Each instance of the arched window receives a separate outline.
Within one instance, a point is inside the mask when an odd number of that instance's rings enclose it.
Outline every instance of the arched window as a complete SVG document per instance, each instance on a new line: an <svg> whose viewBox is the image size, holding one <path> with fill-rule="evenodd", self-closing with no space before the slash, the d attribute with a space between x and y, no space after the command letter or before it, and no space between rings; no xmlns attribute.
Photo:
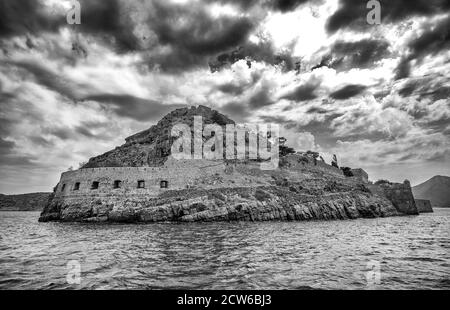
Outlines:
<svg viewBox="0 0 450 310"><path fill-rule="evenodd" d="M145 188L145 181L143 180L139 180L137 186L139 188Z"/></svg>
<svg viewBox="0 0 450 310"><path fill-rule="evenodd" d="M168 188L168 181L164 180L160 181L160 188Z"/></svg>
<svg viewBox="0 0 450 310"><path fill-rule="evenodd" d="M79 190L80 186L80 182L76 182L74 185L73 191L74 190L75 191Z"/></svg>
<svg viewBox="0 0 450 310"><path fill-rule="evenodd" d="M119 180L115 180L114 183L113 188L116 189L121 188L121 184L123 183Z"/></svg>
<svg viewBox="0 0 450 310"><path fill-rule="evenodd" d="M94 190L99 188L99 182L98 181L94 181L91 186L91 189Z"/></svg>

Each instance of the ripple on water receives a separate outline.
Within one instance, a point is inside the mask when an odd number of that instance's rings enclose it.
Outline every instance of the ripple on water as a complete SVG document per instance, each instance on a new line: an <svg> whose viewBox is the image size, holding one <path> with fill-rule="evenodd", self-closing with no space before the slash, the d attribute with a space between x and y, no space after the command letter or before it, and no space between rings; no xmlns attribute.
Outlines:
<svg viewBox="0 0 450 310"><path fill-rule="evenodd" d="M2 212L0 219L0 262L2 266L0 273L0 289L108 289L112 288L181 289L329 289L337 288L356 289L369 289L366 277L368 273L380 268L381 282L375 288L396 289L414 289L423 288L442 289L450 287L449 226L450 210L441 209L432 214L416 216L338 221L238 223L148 224L144 225L120 224L37 223L38 212ZM81 267L81 285L67 284L67 263L71 260L77 260Z"/></svg>

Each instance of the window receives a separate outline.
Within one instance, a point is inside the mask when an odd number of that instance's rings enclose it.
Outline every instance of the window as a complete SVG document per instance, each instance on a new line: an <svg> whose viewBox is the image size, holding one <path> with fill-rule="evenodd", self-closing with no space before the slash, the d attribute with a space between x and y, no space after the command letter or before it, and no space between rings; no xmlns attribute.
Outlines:
<svg viewBox="0 0 450 310"><path fill-rule="evenodd" d="M62 193L65 189L66 185L67 184L63 184L61 188Z"/></svg>
<svg viewBox="0 0 450 310"><path fill-rule="evenodd" d="M99 187L99 182L95 181L92 183L91 189L93 190L96 189L100 188Z"/></svg>
<svg viewBox="0 0 450 310"><path fill-rule="evenodd" d="M114 183L113 188L116 189L120 188L121 187L121 183L123 183L119 180L115 180Z"/></svg>
<svg viewBox="0 0 450 310"><path fill-rule="evenodd" d="M168 188L168 181L162 180L160 183L160 188Z"/></svg>
<svg viewBox="0 0 450 310"><path fill-rule="evenodd" d="M80 186L80 182L76 182L74 185L73 191L74 190L75 191L79 190Z"/></svg>
<svg viewBox="0 0 450 310"><path fill-rule="evenodd" d="M145 188L145 181L143 180L139 180L138 183L137 187L140 188Z"/></svg>

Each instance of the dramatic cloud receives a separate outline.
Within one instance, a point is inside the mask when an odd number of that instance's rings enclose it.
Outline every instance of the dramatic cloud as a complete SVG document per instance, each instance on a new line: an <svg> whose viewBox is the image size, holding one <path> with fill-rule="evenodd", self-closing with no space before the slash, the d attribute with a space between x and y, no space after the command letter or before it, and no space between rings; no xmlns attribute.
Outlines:
<svg viewBox="0 0 450 310"><path fill-rule="evenodd" d="M87 97L83 100L100 102L105 104L112 105L115 113L120 116L130 117L131 118L140 121L156 121L172 110L184 106L182 105L174 105L162 104L153 100L149 100L128 95L118 95L102 94Z"/></svg>
<svg viewBox="0 0 450 310"><path fill-rule="evenodd" d="M411 50L410 59L422 58L427 55L434 55L442 51L448 51L450 44L450 14L448 17L442 20L436 24L430 24L424 29L422 34L410 42L409 42L408 46Z"/></svg>
<svg viewBox="0 0 450 310"><path fill-rule="evenodd" d="M384 40L363 39L363 40L352 42L337 41L332 47L333 58L338 59L334 61L334 67L344 67L348 62L347 68L365 68L373 66L375 62L388 56L388 51L389 43Z"/></svg>
<svg viewBox="0 0 450 310"><path fill-rule="evenodd" d="M57 16L51 14L49 9L41 5L39 0L24 0L18 1L0 0L0 38L5 37L9 37L31 33L38 34L42 32L55 31L59 28L64 21L63 16L55 17Z"/></svg>
<svg viewBox="0 0 450 310"><path fill-rule="evenodd" d="M71 7L69 0L0 0L0 165L2 172L0 193L52 190L61 172L123 143L125 137L148 128L172 109L201 104L218 110L238 122L267 122L279 124L288 145L304 151L308 149L320 152L328 162L335 153L343 165L367 169L372 179L387 178L397 182L407 178L415 183L435 174L450 174L450 74L449 34L450 2L443 0L381 0L381 25L368 25L366 1L346 0L325 1L303 0L133 0L81 0L81 25L67 25L66 14Z"/></svg>
<svg viewBox="0 0 450 310"><path fill-rule="evenodd" d="M450 46L450 11L446 18L441 19L436 23L425 23L425 25L418 30L419 34L415 34L415 37L408 42L407 47L407 53L403 56L396 69L396 79L400 79L408 77L411 71L411 62L415 60L421 63L424 58L428 56L433 56L447 52Z"/></svg>
<svg viewBox="0 0 450 310"><path fill-rule="evenodd" d="M366 88L366 86L362 85L347 85L342 88L335 91L330 94L330 97L334 99L341 100L347 99L358 95L362 93Z"/></svg>
<svg viewBox="0 0 450 310"><path fill-rule="evenodd" d="M320 82L309 82L309 83L296 87L293 91L283 96L282 98L298 102L301 101L306 101L311 100L317 98L317 96L315 93L316 89L320 86Z"/></svg>
<svg viewBox="0 0 450 310"><path fill-rule="evenodd" d="M446 0L381 0L381 23L392 23L416 16L429 16L450 10L450 3ZM332 33L340 29L349 28L356 30L366 30L372 26L367 23L366 17L369 10L366 6L367 2L365 1L351 0L340 0L340 5L338 10L328 19L327 26L327 30Z"/></svg>
<svg viewBox="0 0 450 310"><path fill-rule="evenodd" d="M24 62L7 63L5 64L14 65L23 70L23 78L27 80L27 74L39 84L62 95L67 97L73 100L77 100L78 95L76 94L77 86L75 83L72 83L57 73L48 68L46 68L40 64L35 62L28 62L24 61Z"/></svg>

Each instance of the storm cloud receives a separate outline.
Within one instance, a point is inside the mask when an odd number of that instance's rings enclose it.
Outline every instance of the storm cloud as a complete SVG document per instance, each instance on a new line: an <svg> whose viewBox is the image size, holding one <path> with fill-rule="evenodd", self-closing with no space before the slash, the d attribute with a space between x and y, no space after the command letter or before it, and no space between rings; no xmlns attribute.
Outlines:
<svg viewBox="0 0 450 310"><path fill-rule="evenodd" d="M52 189L61 171L122 144L125 137L148 128L173 109L201 104L218 110L237 122L273 122L278 124L289 145L306 145L329 158L334 154L351 166L369 167L369 173L376 175L380 167L395 167L395 163L423 165L431 172L449 173L449 82L450 63L448 58L450 2L442 0L381 0L381 25L367 25L367 1L341 0L336 2L319 0L206 0L186 1L146 0L81 0L81 25L67 25L66 14L71 2L66 0L0 0L0 164L3 168L3 179L19 182L30 191ZM0 181L0 192L15 192L9 181ZM408 171L404 178L420 180L421 174ZM28 176L30 171L46 184L35 184ZM389 171L385 178L400 176ZM42 171L52 171L50 178Z"/></svg>
<svg viewBox="0 0 450 310"><path fill-rule="evenodd" d="M354 84L356 85L347 85L335 91L330 94L330 97L334 99L341 100L347 99L358 95L362 93L367 87L363 85L358 85Z"/></svg>
<svg viewBox="0 0 450 310"><path fill-rule="evenodd" d="M28 33L35 33L37 34L48 31L52 32L57 30L65 21L64 16L60 15L61 16L52 15L51 12L41 5L39 1L33 0L10 1L6 0L0 0L0 38L11 37L17 35L22 35Z"/></svg>
<svg viewBox="0 0 450 310"><path fill-rule="evenodd" d="M320 82L316 81L313 81L299 86L294 89L294 90L283 96L280 98L298 102L311 100L317 98L318 96L315 92L318 87L320 86Z"/></svg>
<svg viewBox="0 0 450 310"><path fill-rule="evenodd" d="M128 117L138 121L153 121L158 120L163 116L172 110L182 107L183 105L176 104L172 105L160 103L156 101L128 95L99 94L86 97L82 100L91 101L95 101L111 107L116 114L123 117Z"/></svg>

